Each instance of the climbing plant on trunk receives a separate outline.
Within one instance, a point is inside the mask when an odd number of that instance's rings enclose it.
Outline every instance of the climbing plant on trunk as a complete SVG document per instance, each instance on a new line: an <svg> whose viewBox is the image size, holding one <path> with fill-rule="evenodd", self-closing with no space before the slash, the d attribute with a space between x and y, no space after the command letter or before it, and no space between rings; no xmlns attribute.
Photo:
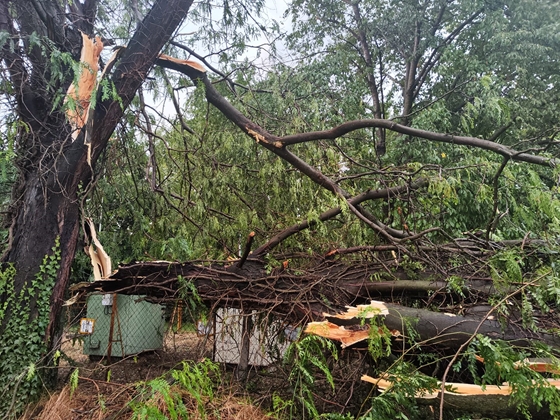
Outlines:
<svg viewBox="0 0 560 420"><path fill-rule="evenodd" d="M90 123L74 141L61 102L72 79L72 68L79 55L82 43L79 31L92 35L97 7L96 1L60 3L56 1L5 1L0 3L0 27L3 43L2 47L3 75L6 83L11 83L10 100L14 107L12 126L15 160L19 173L13 188L13 200L10 210L9 241L3 260L11 274L1 289L0 304L3 308L0 329L0 355L15 364L3 380L2 401L12 401L6 397L17 394L17 386L29 371L28 366L41 360L45 363L53 357L48 350L56 348L60 313L79 236L82 199L94 180L92 169L128 105L151 68L158 54L187 14L192 0L159 0L155 2L116 61L112 72L108 74L94 95L95 106L90 109ZM20 317L23 309L27 312L27 322L36 325L34 341L44 345L29 347L25 357L15 351L28 337L18 337L18 332L12 331L14 317ZM33 292L32 285L41 271L43 259L53 254L54 245L58 243L56 275L38 289L43 293ZM48 303L41 297L45 292L49 295ZM18 395L17 400L26 401Z"/></svg>

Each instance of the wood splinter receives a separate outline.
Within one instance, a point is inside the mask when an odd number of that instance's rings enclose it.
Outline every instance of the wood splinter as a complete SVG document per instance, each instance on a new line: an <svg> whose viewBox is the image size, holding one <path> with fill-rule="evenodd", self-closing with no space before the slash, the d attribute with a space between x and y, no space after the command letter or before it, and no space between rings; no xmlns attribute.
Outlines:
<svg viewBox="0 0 560 420"><path fill-rule="evenodd" d="M72 137L73 141L77 138L82 128L87 122L91 96L97 82L97 75L99 68L99 58L104 45L99 35L92 39L81 31L82 39L82 47L80 59L80 70L79 77L69 86L65 99L65 103L71 101L66 111L66 115L72 128Z"/></svg>

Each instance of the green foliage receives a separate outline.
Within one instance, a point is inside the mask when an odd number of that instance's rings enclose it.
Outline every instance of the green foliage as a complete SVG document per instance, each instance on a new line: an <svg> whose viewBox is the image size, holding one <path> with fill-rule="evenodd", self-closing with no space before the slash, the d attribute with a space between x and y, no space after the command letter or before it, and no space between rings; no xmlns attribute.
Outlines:
<svg viewBox="0 0 560 420"><path fill-rule="evenodd" d="M79 370L78 368L74 369L70 377L69 381L70 387L70 396L72 396L78 386L79 376Z"/></svg>
<svg viewBox="0 0 560 420"><path fill-rule="evenodd" d="M413 280L417 278L417 273L421 270L425 268L425 267L421 262L417 261L413 261L408 255L404 255L402 259L399 263L399 266L404 269L406 274L409 279Z"/></svg>
<svg viewBox="0 0 560 420"><path fill-rule="evenodd" d="M465 281L462 277L458 276L450 276L447 280L447 288L449 292L454 293L462 297L466 297L463 290L465 285Z"/></svg>
<svg viewBox="0 0 560 420"><path fill-rule="evenodd" d="M390 330L385 325L380 316L373 316L369 320L368 350L374 361L376 361L381 358L389 356L391 353L391 338L392 336ZM367 319L367 310L366 313L362 313L358 316L362 318L361 324L364 325Z"/></svg>
<svg viewBox="0 0 560 420"><path fill-rule="evenodd" d="M383 117L417 128L458 135L479 137L545 156L557 156L560 91L558 2L525 0L450 2L293 0L285 17L293 21L293 32L282 40L291 63L277 63L273 45L267 50L266 69L243 57L253 43L261 35L272 41L280 24L262 17L266 10L263 0L214 3L205 0L194 4L187 24L198 27L183 39L216 60L231 80L215 84L227 100L255 122L277 136L331 128L346 121ZM378 244L384 240L354 217L345 202L242 133L205 100L203 90L179 76L157 70L143 88L155 99L179 98L177 119L145 114L138 100L133 103L99 162L96 190L84 200L86 210L99 226L99 238L114 261L221 259L239 256L247 232L256 231L256 247L283 230L306 219L310 228L283 241L278 250L320 252L334 248ZM386 132L387 154L378 157L379 129L361 129L337 139L288 146L290 152L337 183L349 196L427 179L428 187L361 205L377 219L391 228L416 232L435 227L442 229L425 237L435 243L471 233L488 232L490 240L540 237L555 240L560 234L559 168L536 168L510 161L494 183L503 157L485 151ZM0 343L0 369L7 378L0 405L19 400L19 392L35 397L40 381L40 361L30 355L45 355L41 333L47 324L48 299L56 273L57 261L49 259L42 264L40 281L32 279L21 293L12 290L13 266L6 267L0 276L0 294L7 296L0 306L0 320L11 318ZM526 328L536 329L535 310L549 311L560 305L560 276L554 262L556 250L551 246L529 261L514 251L499 251L490 262L498 300L529 278L540 278L540 283L522 290L515 303ZM77 106L71 99L62 106L68 82L87 69L36 31L18 39L0 33L0 44L12 53L21 47L27 55L20 61L32 70L40 57L46 58L40 72L46 93L54 98L47 107L52 113ZM304 338L289 350L295 401L275 401L276 412L302 412L313 417L319 415L311 397L317 372L334 388L327 352L336 355L336 346L319 338ZM14 110L2 118L0 149L0 204L7 205L16 165L29 144L17 142L33 131ZM412 391L422 386L422 378L400 362L393 372L397 386L375 400L368 416L375 418L413 417ZM97 20L107 37L125 45L132 35L130 30L152 6L148 0L98 3ZM137 418L182 417L181 395L164 380L156 380L144 389L150 404L138 405ZM369 351L376 360L390 353L389 334L381 326L372 323ZM193 283L178 280L193 321L204 311ZM16 87L6 78L11 72L4 68L0 89L6 104L18 103ZM404 256L400 265L412 280L425 266ZM113 83L100 81L101 99L119 99ZM188 389L199 407L211 393L208 383L200 389ZM191 382L205 373L186 366L175 375ZM451 275L447 291L463 295L464 279ZM319 215L336 206L342 211L335 219L321 223ZM417 339L410 320L405 320L408 341ZM497 310L504 315L511 309L508 301ZM158 411L158 397L166 403L167 412ZM281 266L270 257L268 269ZM171 44L169 53L185 53ZM150 123L150 129L143 132L137 127ZM502 355L515 361L516 354Z"/></svg>
<svg viewBox="0 0 560 420"><path fill-rule="evenodd" d="M286 400L282 399L275 391L272 396L272 411L268 412L267 415L275 419L279 419L290 418L291 414L295 409L294 405L294 401L290 399Z"/></svg>
<svg viewBox="0 0 560 420"><path fill-rule="evenodd" d="M381 394L371 399L371 406L361 418L371 420L375 419L384 420L397 419L410 420L423 418L422 412L419 408L416 402L415 395L421 392L429 393L438 388L437 380L422 374L415 369L412 365L403 362L393 366L386 374L386 378L393 383L392 387Z"/></svg>
<svg viewBox="0 0 560 420"><path fill-rule="evenodd" d="M13 279L16 273L14 267L10 265L3 269L0 275L0 294L7 297L0 309L0 322L6 320L6 325L0 337L0 378L2 378L0 390L0 413L4 413L7 419L16 418L26 404L39 398L43 389L40 367L48 366L47 346L44 341L44 336L49 320L51 292L56 280L60 262L60 244L58 238L52 249L52 254L45 256L38 272L35 277L28 282L18 294L14 289Z"/></svg>
<svg viewBox="0 0 560 420"><path fill-rule="evenodd" d="M552 270L549 270L548 267L542 267L536 271L536 275L541 278L540 284L536 287L530 289L529 294L543 313L548 313L551 309L551 307L555 307L560 305L560 276L558 272L558 264L554 261L551 265Z"/></svg>
<svg viewBox="0 0 560 420"><path fill-rule="evenodd" d="M209 0L205 0L194 4L189 13L187 20L199 29L189 37L189 42L193 44L203 41L211 49L220 52L220 61L224 64L230 64L246 52L252 40L278 25L272 20L263 21L263 16L266 12L264 0L232 2L227 1L217 5ZM262 17L260 22L255 21L255 16Z"/></svg>
<svg viewBox="0 0 560 420"><path fill-rule="evenodd" d="M163 377L157 378L139 386L139 401L133 401L129 404L133 411L133 419L170 419L189 419L189 412L185 402L191 400L195 402L198 410L199 418L207 419L210 413L206 412L206 404L214 399L216 385L220 379L220 366L206 359L199 363L191 363L183 362L182 370L174 370L170 373L176 384L172 385Z"/></svg>
<svg viewBox="0 0 560 420"><path fill-rule="evenodd" d="M216 18L188 40L194 44L202 39L221 50L220 59L231 72L231 81L249 88L243 89L215 83L222 94L242 112L277 136L330 128L347 120L372 118L375 108L367 75L374 74L383 97L382 116L402 122L405 64L417 58L419 67L427 63L436 47L441 56L425 77L413 102L408 125L421 129L490 138L502 127L509 127L496 141L525 149L556 153L551 143L556 136L551 130L560 115L552 99L558 96L557 76L550 65L558 57L556 36L544 36L555 25L544 11L555 8L551 4L534 9L527 1L450 3L429 2L421 7L411 0L394 7L374 1L360 2L362 23L357 22L350 3L299 0L290 4L287 16L294 19L294 31L286 40L297 61L292 66L273 62L264 71L246 61L236 68L237 56L248 48L249 40L262 31L249 16L264 12L262 3L226 5L217 13L206 1L196 5L189 17L194 24ZM256 231L255 248L287 227L308 219L312 227L283 241L279 250L324 252L326 248L379 244L380 238L348 212L344 203L232 126L221 113L208 105L201 89L195 89L181 77L167 74L170 85L162 86L157 79L148 85L156 97L177 88L187 91L180 118L154 129L154 136L140 133L132 125L139 121L131 114L106 153L107 166L87 209L103 227L98 235L115 261L147 259L185 260L201 258L220 259L238 256L247 232ZM351 195L374 189L396 186L425 177L430 179L428 188L383 202L371 201L362 205L379 220L396 229L403 229L403 222L415 233L438 225L444 233L429 234L431 240L440 241L487 229L497 203L499 219L490 239L517 239L526 235L551 237L560 232L555 178L550 169L509 162L500 178L495 192L493 180L503 158L492 153L451 144L442 144L387 132L387 153L382 159L375 156L376 130L364 128L334 141L313 142L290 146L291 152L335 181ZM370 67L364 60L356 30L363 29L373 55L379 62ZM323 211L342 205L343 212L335 220L317 222ZM415 51L410 27L418 25L420 43ZM444 37L453 28L463 28L449 43ZM534 65L541 72L532 83L529 69ZM512 10L527 12L530 23L514 14ZM535 106L535 101L546 102L548 107ZM151 124L159 120L150 114Z"/></svg>
<svg viewBox="0 0 560 420"><path fill-rule="evenodd" d="M180 393L172 389L168 382L163 378L157 378L141 386L140 394L142 401L141 403L131 402L131 407L133 411L133 419L143 420L152 419L169 419L176 420L189 417L187 409L182 400L182 397Z"/></svg>
<svg viewBox="0 0 560 420"><path fill-rule="evenodd" d="M292 409L300 409L300 415L307 416L310 418L318 418L319 414L315 405L313 395L313 389L316 373L321 373L326 379L333 391L335 386L330 367L329 366L329 358L331 357L336 361L338 358L338 351L333 342L319 336L309 335L298 341L291 344L286 352L285 359L285 363L291 367L289 378L294 390L294 398L301 406L289 406L290 416L297 415Z"/></svg>
<svg viewBox="0 0 560 420"><path fill-rule="evenodd" d="M186 302L189 307L193 312L199 310L203 303L194 284L193 284L192 280L187 280L183 277L179 275L177 278L179 292L180 296L184 302Z"/></svg>
<svg viewBox="0 0 560 420"><path fill-rule="evenodd" d="M513 284L521 285L523 279L522 262L523 260L516 249L508 249L497 253L489 260L492 278L498 291L507 291L509 286Z"/></svg>
<svg viewBox="0 0 560 420"><path fill-rule="evenodd" d="M469 351L471 355L469 367L477 383L481 385L500 385L506 382L512 387L511 402L518 410L528 418L531 418L528 405L533 404L538 410L547 405L553 418L560 416L560 398L559 391L547 381L543 375L530 369L525 361L529 354L523 349L516 349L508 343L491 339L482 335L478 335L471 345ZM546 346L540 345L535 350L538 357L551 360L551 365L558 365L558 360L554 351ZM484 373L479 376L475 363L474 354L481 356L484 360Z"/></svg>
<svg viewBox="0 0 560 420"><path fill-rule="evenodd" d="M207 400L214 398L214 390L216 381L220 376L220 369L219 365L207 359L194 365L183 361L183 369L173 371L172 376L189 394L197 403L199 414L204 418L206 415L204 405Z"/></svg>

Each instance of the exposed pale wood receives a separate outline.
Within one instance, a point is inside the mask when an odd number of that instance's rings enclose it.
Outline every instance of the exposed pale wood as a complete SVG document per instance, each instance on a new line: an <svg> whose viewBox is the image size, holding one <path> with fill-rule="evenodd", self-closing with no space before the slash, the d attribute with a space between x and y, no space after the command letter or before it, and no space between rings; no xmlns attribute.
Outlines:
<svg viewBox="0 0 560 420"><path fill-rule="evenodd" d="M112 266L111 259L102 246L97 237L94 224L91 219L86 219L86 221L90 230L91 239L91 243L85 250L89 256L93 267L94 279L99 280L108 278L111 274L112 270Z"/></svg>
<svg viewBox="0 0 560 420"><path fill-rule="evenodd" d="M370 328L377 328L368 324L362 325L353 325L350 329L329 321L313 322L308 323L304 331L305 333L312 334L339 341L342 343L342 349L356 343L367 339L370 335ZM372 301L369 305L347 306L347 311L342 313L332 315L325 313L323 315L328 318L334 318L342 320L363 319L390 314L384 302ZM391 330L391 336L400 336L400 332L396 330ZM379 334L385 334L384 330L379 327Z"/></svg>
<svg viewBox="0 0 560 420"><path fill-rule="evenodd" d="M361 376L361 380L371 383L378 387L380 390L385 391L393 387L394 382L382 377L376 378L366 375ZM438 390L431 391L429 390L419 390L415 396L415 398L424 398L429 399L438 397Z"/></svg>
<svg viewBox="0 0 560 420"><path fill-rule="evenodd" d="M513 388L507 383L500 385L480 385L460 383L446 383L446 388L445 395L457 394L465 396L486 395L501 395L508 396L512 394ZM383 377L375 378L364 374L361 378L362 380L376 385L380 390L385 391L391 388L394 383L390 380ZM439 394L439 389L433 392L419 391L415 396L415 398L438 398ZM551 379L547 380L550 385L560 389L560 380ZM534 386L539 386L536 382Z"/></svg>
<svg viewBox="0 0 560 420"><path fill-rule="evenodd" d="M205 72L207 71L205 67L201 64L195 61L189 60L185 60L179 59L169 56L165 54L160 54L158 59L162 60L169 61L179 65L185 65L190 67L198 71L206 73Z"/></svg>
<svg viewBox="0 0 560 420"><path fill-rule="evenodd" d="M381 315L388 315L389 311L386 304L382 302L372 300L370 304L366 305L358 305L355 307L351 306L347 306L347 311L343 313L332 315L326 313L322 314L326 317L331 318L345 319L346 320L356 318L370 318Z"/></svg>
<svg viewBox="0 0 560 420"><path fill-rule="evenodd" d="M87 35L82 32L82 47L80 61L80 74L76 81L71 84L66 95L65 102L72 101L73 105L69 106L66 112L67 117L73 129L72 135L73 141L77 138L81 129L86 123L92 93L96 84L99 67L98 63L101 52L103 49L103 43L98 35L93 40Z"/></svg>
<svg viewBox="0 0 560 420"><path fill-rule="evenodd" d="M558 364L555 364L552 359L532 359L528 358L521 362L515 362L514 367L518 369L525 367L537 372L541 373L545 373L560 374L560 369L558 368ZM475 359L483 363L486 361L483 357L476 355Z"/></svg>
<svg viewBox="0 0 560 420"><path fill-rule="evenodd" d="M328 321L324 321L322 322L312 322L308 323L304 331L306 333L316 335L327 338L340 341L342 344L342 348L344 348L361 341L366 340L369 336L370 331L369 326L364 326L364 328L356 330L348 330L343 326L339 326Z"/></svg>

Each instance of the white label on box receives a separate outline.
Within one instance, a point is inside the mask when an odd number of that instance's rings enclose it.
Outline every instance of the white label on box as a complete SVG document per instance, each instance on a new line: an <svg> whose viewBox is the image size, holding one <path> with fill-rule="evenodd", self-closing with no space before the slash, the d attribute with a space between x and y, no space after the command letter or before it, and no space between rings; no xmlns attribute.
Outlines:
<svg viewBox="0 0 560 420"><path fill-rule="evenodd" d="M102 300L102 305L105 306L111 306L113 303L113 295L111 294L104 294Z"/></svg>
<svg viewBox="0 0 560 420"><path fill-rule="evenodd" d="M92 334L94 329L95 321L95 319L89 318L82 318L80 321L80 328L79 333L82 334Z"/></svg>

